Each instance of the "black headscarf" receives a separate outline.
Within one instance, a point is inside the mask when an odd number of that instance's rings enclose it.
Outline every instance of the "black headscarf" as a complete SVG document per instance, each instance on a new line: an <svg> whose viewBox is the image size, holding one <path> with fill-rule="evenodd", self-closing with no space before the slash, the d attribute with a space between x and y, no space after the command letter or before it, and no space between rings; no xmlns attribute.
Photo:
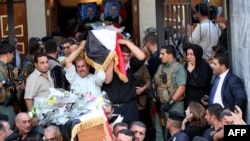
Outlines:
<svg viewBox="0 0 250 141"><path fill-rule="evenodd" d="M190 44L186 45L186 54L188 49L192 49L195 57L196 62L195 62L197 66L201 63L203 62L202 55L203 57L203 50L199 45L194 44Z"/></svg>

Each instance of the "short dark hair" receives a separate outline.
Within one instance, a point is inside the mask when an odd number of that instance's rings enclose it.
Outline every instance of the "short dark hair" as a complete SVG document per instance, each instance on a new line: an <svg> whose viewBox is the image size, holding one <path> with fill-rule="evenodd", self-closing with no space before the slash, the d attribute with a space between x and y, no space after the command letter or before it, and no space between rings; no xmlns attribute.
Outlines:
<svg viewBox="0 0 250 141"><path fill-rule="evenodd" d="M36 42L43 41L38 37L32 37L29 39L29 43L32 42Z"/></svg>
<svg viewBox="0 0 250 141"><path fill-rule="evenodd" d="M204 16L208 16L209 18L209 7L207 2L204 2L200 3L195 6L195 10L198 12L200 12L200 14Z"/></svg>
<svg viewBox="0 0 250 141"><path fill-rule="evenodd" d="M157 35L153 33L146 35L143 40L144 40L144 43L147 43L148 42L152 44L157 44L158 38L157 40Z"/></svg>
<svg viewBox="0 0 250 141"><path fill-rule="evenodd" d="M172 36L176 33L175 29L171 26L168 26L164 28L165 36L165 40L168 40L170 36L171 37L174 37Z"/></svg>
<svg viewBox="0 0 250 141"><path fill-rule="evenodd" d="M135 141L135 136L133 132L131 130L127 129L122 129L119 131L118 132L117 136L120 134L122 134L132 137L132 141Z"/></svg>
<svg viewBox="0 0 250 141"><path fill-rule="evenodd" d="M162 49L166 49L166 53L168 54L172 54L175 58L176 57L176 53L175 48L173 45L167 44L169 45L164 45L163 44Z"/></svg>
<svg viewBox="0 0 250 141"><path fill-rule="evenodd" d="M127 53L131 53L131 51L126 45L122 45L120 44L121 51Z"/></svg>
<svg viewBox="0 0 250 141"><path fill-rule="evenodd" d="M117 133L114 133L114 129L116 129L118 127L123 127L128 128L128 124L124 122L118 122L114 124L113 127L113 133L116 137L117 135Z"/></svg>
<svg viewBox="0 0 250 141"><path fill-rule="evenodd" d="M213 104L209 105L208 105L207 109L211 115L215 115L215 116L219 121L220 119L220 115L223 110L223 108L220 104L216 103Z"/></svg>
<svg viewBox="0 0 250 141"><path fill-rule="evenodd" d="M64 43L65 45L65 43L69 43L70 45L77 44L75 40L71 38L69 38L65 40Z"/></svg>
<svg viewBox="0 0 250 141"><path fill-rule="evenodd" d="M53 40L49 40L45 42L44 46L46 53L55 53L57 50L57 45L55 41Z"/></svg>
<svg viewBox="0 0 250 141"><path fill-rule="evenodd" d="M229 60L227 55L223 53L217 53L214 57L214 59L217 59L219 64L221 65L225 65L226 68L229 68Z"/></svg>
<svg viewBox="0 0 250 141"><path fill-rule="evenodd" d="M146 129L146 126L143 122L139 121L134 121L133 123L132 121L131 127L134 126L138 126Z"/></svg>
<svg viewBox="0 0 250 141"><path fill-rule="evenodd" d="M36 63L38 63L38 58L45 56L47 57L47 55L43 52L39 52L35 54L34 61Z"/></svg>
<svg viewBox="0 0 250 141"><path fill-rule="evenodd" d="M52 36L55 37L55 36L64 37L66 35L62 32L58 31L54 31L53 33L52 31Z"/></svg>
<svg viewBox="0 0 250 141"><path fill-rule="evenodd" d="M40 44L37 42L30 42L28 46L29 46L29 53L32 55L36 54L37 52L41 50Z"/></svg>
<svg viewBox="0 0 250 141"><path fill-rule="evenodd" d="M15 48L15 47L8 43L9 42L4 41L0 43L0 55L3 54L11 53L14 52Z"/></svg>

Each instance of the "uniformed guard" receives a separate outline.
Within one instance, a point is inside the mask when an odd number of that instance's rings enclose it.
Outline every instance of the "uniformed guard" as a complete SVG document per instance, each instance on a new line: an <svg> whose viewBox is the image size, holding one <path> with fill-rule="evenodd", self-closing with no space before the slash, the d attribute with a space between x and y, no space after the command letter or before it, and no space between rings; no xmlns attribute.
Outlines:
<svg viewBox="0 0 250 141"><path fill-rule="evenodd" d="M0 96L0 113L2 113L6 114L9 118L8 122L9 122L11 127L14 127L14 123L15 115L13 104L13 96L11 92L12 90L13 92L14 88L12 84L10 82L9 76L11 75L13 75L8 73L8 69L7 67L9 63L11 63L14 57L14 53L15 47L6 42L2 42L1 44L0 42L0 87L1 91Z"/></svg>
<svg viewBox="0 0 250 141"><path fill-rule="evenodd" d="M157 96L158 97L159 97L162 108L162 112L163 110L165 114L165 117L168 117L168 112L173 110L178 111L182 113L184 113L184 100L183 102L186 83L187 73L183 65L178 62L177 61L175 57L175 55L176 55L174 46L170 45L165 45L161 48L160 53L160 58L162 62L162 63L158 68L154 77L154 83ZM155 117L156 136L156 140L159 141L165 141L168 133L167 130L163 131L159 121L159 118L157 114Z"/></svg>

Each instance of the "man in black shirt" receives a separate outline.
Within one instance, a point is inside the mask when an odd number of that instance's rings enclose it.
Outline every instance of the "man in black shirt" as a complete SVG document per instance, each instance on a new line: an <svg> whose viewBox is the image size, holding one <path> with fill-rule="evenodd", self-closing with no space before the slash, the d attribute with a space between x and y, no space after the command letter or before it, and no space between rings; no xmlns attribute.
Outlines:
<svg viewBox="0 0 250 141"><path fill-rule="evenodd" d="M136 94L135 87L133 79L133 73L135 72L143 65L145 57L144 53L140 50L140 48L135 45L131 41L122 39L120 39L119 42L121 46L121 48L123 60L127 74L128 82L125 83L125 82L121 80L115 72L113 73L113 77L112 81L108 84L104 83L102 87L102 90L106 91L110 100L113 104L114 108L114 114L120 114L124 117L123 122L127 123L129 126L133 121L138 120L138 113L135 100L136 98ZM133 54L133 57L131 57L131 54Z"/></svg>

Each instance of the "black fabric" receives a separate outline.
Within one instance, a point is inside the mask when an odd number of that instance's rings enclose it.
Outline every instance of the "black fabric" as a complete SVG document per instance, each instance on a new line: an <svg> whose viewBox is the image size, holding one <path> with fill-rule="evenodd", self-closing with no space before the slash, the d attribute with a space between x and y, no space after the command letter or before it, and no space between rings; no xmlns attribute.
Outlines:
<svg viewBox="0 0 250 141"><path fill-rule="evenodd" d="M109 16L105 18L105 21L107 21L119 24L119 16L117 16L113 18L112 16Z"/></svg>
<svg viewBox="0 0 250 141"><path fill-rule="evenodd" d="M48 59L54 61L58 63L58 64L53 67L50 71L51 73L51 77L53 78L54 82L55 88L65 88L63 85L63 81L67 81L65 80L63 80L63 76L64 76L62 73L62 65L61 67L59 61L54 58L50 56L48 56Z"/></svg>
<svg viewBox="0 0 250 141"><path fill-rule="evenodd" d="M194 126L189 124L186 129L185 131L188 136L189 136L190 140L193 140L195 136L202 136L205 131L210 127L208 126Z"/></svg>
<svg viewBox="0 0 250 141"><path fill-rule="evenodd" d="M9 119L9 117L7 115L0 113L0 120L8 121Z"/></svg>
<svg viewBox="0 0 250 141"><path fill-rule="evenodd" d="M185 116L179 112L177 111L170 111L169 113L169 117L167 117L173 120L180 121L182 121L185 117Z"/></svg>
<svg viewBox="0 0 250 141"><path fill-rule="evenodd" d="M187 47L187 51L189 49L193 50L196 62L195 63L195 68L190 72L187 70L188 66L187 62L185 65L185 67L187 71L187 80L185 94L186 95L185 98L184 108L186 109L187 108L190 101L194 101L201 102L201 98L205 95L208 95L210 90L210 84L213 74L213 72L209 64L202 59L203 51L201 47L197 45L191 45Z"/></svg>
<svg viewBox="0 0 250 141"><path fill-rule="evenodd" d="M130 63L130 67L127 71L128 82L126 83L119 79L118 75L114 72L113 75L113 79L111 83L107 84L104 83L102 87L102 90L107 92L109 98L112 103L116 104L127 103L131 101L136 99L135 85L133 79L133 73L134 73L143 65L144 61L145 60L140 61L135 58L131 58Z"/></svg>
<svg viewBox="0 0 250 141"><path fill-rule="evenodd" d="M19 137L18 141L43 141L43 135L35 131L31 130L28 134L24 139L20 138Z"/></svg>
<svg viewBox="0 0 250 141"><path fill-rule="evenodd" d="M17 133L13 133L7 137L4 141L8 141L19 140L21 137L21 135Z"/></svg>
<svg viewBox="0 0 250 141"><path fill-rule="evenodd" d="M159 59L159 55L157 51L152 54L151 55L149 60L148 61L148 65L147 66L151 79L155 77L154 76L156 72L158 67L161 63L161 60Z"/></svg>
<svg viewBox="0 0 250 141"><path fill-rule="evenodd" d="M227 28L225 28L222 32L220 36L218 41L218 45L224 46L227 52L228 48L227 43Z"/></svg>
<svg viewBox="0 0 250 141"><path fill-rule="evenodd" d="M64 141L69 141L71 140L71 136L72 130L76 124L80 123L81 121L78 119L74 120L71 120L67 121L64 125L60 125L58 126L60 130ZM77 139L78 138L74 139L77 140Z"/></svg>
<svg viewBox="0 0 250 141"><path fill-rule="evenodd" d="M87 40L86 42L85 49L87 56L91 59L96 63L102 65L106 59L107 55L108 56L110 52L110 50L109 50L99 42L99 41L94 35L91 31L88 34Z"/></svg>

